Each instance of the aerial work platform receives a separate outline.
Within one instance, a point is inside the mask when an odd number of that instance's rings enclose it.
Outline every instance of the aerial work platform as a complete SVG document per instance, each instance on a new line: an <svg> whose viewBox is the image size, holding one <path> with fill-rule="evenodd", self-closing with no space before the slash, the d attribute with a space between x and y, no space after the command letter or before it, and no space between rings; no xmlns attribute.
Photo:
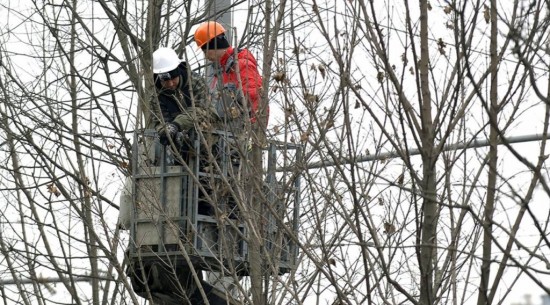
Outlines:
<svg viewBox="0 0 550 305"><path fill-rule="evenodd" d="M284 274L293 269L296 263L297 247L295 242L300 204L300 174L277 172L280 167L289 168L301 157L301 146L289 143L269 143L262 153L264 166L260 187L262 191L261 216L248 214L249 201L243 188L250 177L243 177L241 162L247 162L246 145L230 133L222 131L216 131L206 136L196 134L182 135L170 146L160 145L153 130L145 130L139 134L134 147L132 175L121 200L121 225L130 230L130 244L127 252L130 264L128 271L134 290L141 296L154 299L158 304L198 304L206 297L210 304L233 302L234 293L207 282L202 276L203 271L214 273L238 282L241 277L249 275L250 268L248 245L250 226L257 231L261 229L265 252L270 256L263 268L270 273Z"/></svg>

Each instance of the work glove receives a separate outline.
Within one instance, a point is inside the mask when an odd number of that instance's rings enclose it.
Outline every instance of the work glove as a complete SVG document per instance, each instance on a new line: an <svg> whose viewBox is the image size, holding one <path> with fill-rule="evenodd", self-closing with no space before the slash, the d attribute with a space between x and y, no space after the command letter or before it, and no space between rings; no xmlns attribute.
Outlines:
<svg viewBox="0 0 550 305"><path fill-rule="evenodd" d="M225 97L231 99L225 103L229 102L230 104L228 105L232 106L236 103L237 105L241 105L242 107L242 92L238 89L236 85L232 83L228 83L224 85L223 89L225 96Z"/></svg>
<svg viewBox="0 0 550 305"><path fill-rule="evenodd" d="M215 102L215 106L219 117L223 119L235 120L236 119L242 118L243 113L242 97L242 93L235 84L229 83L224 85L223 90L218 94L218 98Z"/></svg>
<svg viewBox="0 0 550 305"><path fill-rule="evenodd" d="M172 139L172 141L176 141L176 136L179 130L178 126L176 124L172 123L167 123L159 132L159 139L161 144L164 145L169 145L170 143L170 139Z"/></svg>

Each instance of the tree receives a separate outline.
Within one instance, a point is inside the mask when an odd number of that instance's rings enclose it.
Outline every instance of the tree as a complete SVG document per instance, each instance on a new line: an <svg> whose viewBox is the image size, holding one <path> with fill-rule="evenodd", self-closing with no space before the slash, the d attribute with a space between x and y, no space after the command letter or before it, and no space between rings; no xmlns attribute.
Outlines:
<svg viewBox="0 0 550 305"><path fill-rule="evenodd" d="M292 86L302 96L303 108L297 109L295 96L286 98L291 120L301 138L321 160L315 166L331 165L330 169L320 169L325 179L321 184L312 184L320 173L310 171L311 202L319 205L321 197L328 203L305 210L318 211L311 224L321 248L316 268L326 282L324 288L336 294L337 302L346 303L465 303L474 296L480 305L501 302L506 296L501 287L515 284L502 277L507 272L529 277L542 289L549 290L538 278L546 269L546 255L528 250L524 243L534 242L517 236L526 226L523 209L536 204L532 197L538 183L546 184L537 177L543 166L545 144L541 144L538 163L530 163L524 152L506 142L506 137L516 134L515 130L530 108L546 114L546 97L543 93L532 99L542 80L533 78L529 84L524 83L532 67L546 67L549 63L538 60L527 65L510 45L516 32L521 32L520 44L530 45L530 58L540 58L545 52L542 17L535 10L545 15L544 3L535 3L528 9L517 3L499 8L496 2L472 5L466 2L405 4L401 7L384 6L360 1L335 4L312 1L311 5L302 4L303 11L294 8L295 26L307 10L315 14L314 22L322 39L308 32L310 28L292 31L293 51L285 60L296 64L284 71L298 71ZM463 150L447 151L446 146L456 142L469 142L487 136L491 145L488 152ZM509 171L514 160L533 174L524 176L527 191L522 192L511 182L522 170ZM379 160L368 165L357 163L358 159L376 160L375 155L388 151L394 151L399 160ZM357 251L357 265L349 266L350 259L338 259L344 252L344 247ZM529 220L533 223L546 222L548 210ZM545 229L539 228L534 239L546 244ZM536 257L542 261L540 268L529 268L526 264ZM542 123L528 131L546 134L546 123ZM505 160L498 157L498 146L506 143ZM340 260L347 271L336 272L333 263ZM513 219L509 226L502 225L504 219ZM529 259L525 262L520 258L523 251ZM514 244L522 244L519 251L512 248ZM331 211L334 221L327 225ZM545 115L538 121L547 122ZM419 158L411 155L418 150Z"/></svg>

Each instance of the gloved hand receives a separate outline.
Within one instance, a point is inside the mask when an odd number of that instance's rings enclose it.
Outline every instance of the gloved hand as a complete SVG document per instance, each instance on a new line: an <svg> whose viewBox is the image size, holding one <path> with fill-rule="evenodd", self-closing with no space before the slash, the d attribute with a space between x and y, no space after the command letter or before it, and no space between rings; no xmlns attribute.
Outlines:
<svg viewBox="0 0 550 305"><path fill-rule="evenodd" d="M177 133L179 129L177 125L173 123L167 123L159 132L159 139L161 144L164 145L169 145L170 143L170 139L172 139L172 141L175 141Z"/></svg>
<svg viewBox="0 0 550 305"><path fill-rule="evenodd" d="M221 99L215 104L217 113L220 118L225 119L234 120L242 117L244 111L243 107L242 92L238 89L236 85L232 83L224 84L223 90L220 93Z"/></svg>
<svg viewBox="0 0 550 305"><path fill-rule="evenodd" d="M224 84L224 89L223 87L224 94L225 96L230 98L230 102L226 101L227 104L229 102L228 106L236 102L240 105L242 105L242 95L235 84L231 83L226 83L228 84Z"/></svg>

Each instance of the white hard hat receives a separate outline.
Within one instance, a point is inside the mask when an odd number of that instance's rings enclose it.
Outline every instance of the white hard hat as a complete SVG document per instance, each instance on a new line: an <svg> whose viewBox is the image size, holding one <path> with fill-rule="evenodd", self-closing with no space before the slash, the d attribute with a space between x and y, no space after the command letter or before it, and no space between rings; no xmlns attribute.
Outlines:
<svg viewBox="0 0 550 305"><path fill-rule="evenodd" d="M153 73L157 74L169 72L177 68L181 61L176 53L173 49L163 47L156 50L153 54Z"/></svg>

